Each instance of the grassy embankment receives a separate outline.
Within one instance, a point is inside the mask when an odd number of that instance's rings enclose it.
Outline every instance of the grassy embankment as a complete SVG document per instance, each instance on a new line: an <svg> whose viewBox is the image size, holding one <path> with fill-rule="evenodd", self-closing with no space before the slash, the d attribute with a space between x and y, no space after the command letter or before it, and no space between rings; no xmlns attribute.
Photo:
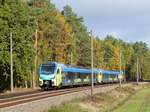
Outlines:
<svg viewBox="0 0 150 112"><path fill-rule="evenodd" d="M126 104L124 104L115 110L113 111L116 112L150 112L150 88L146 88L148 89L144 89L140 91L133 96L130 98L132 99L130 99L126 102L124 103Z"/></svg>
<svg viewBox="0 0 150 112"><path fill-rule="evenodd" d="M91 101L91 99L90 96L80 99L76 99L70 102L67 102L59 106L55 107L51 107L49 111L47 112L112 112L114 109L114 112L137 112L137 111L133 111L132 109L137 108L134 110L137 110L138 108L138 111L139 112L150 112L146 110L150 109L150 98L146 98L149 97L150 97L150 94L146 94L149 93L150 93L150 85L141 85L137 86L135 85L131 85L133 86L119 88L119 87L115 89L105 93L101 93L94 95L94 96ZM142 111L139 111L139 109L140 107L140 110ZM141 109L140 106L142 107ZM149 106L148 108L146 107ZM138 103L135 103L136 102ZM119 107L121 108L118 108Z"/></svg>

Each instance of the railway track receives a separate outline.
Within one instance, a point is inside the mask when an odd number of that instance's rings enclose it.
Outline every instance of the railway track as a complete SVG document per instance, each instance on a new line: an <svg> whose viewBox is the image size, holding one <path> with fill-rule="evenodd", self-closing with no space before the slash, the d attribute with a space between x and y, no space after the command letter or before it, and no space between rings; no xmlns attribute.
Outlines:
<svg viewBox="0 0 150 112"><path fill-rule="evenodd" d="M44 92L40 89L35 89L37 90L30 90L22 92L18 92L10 93L4 93L0 94L0 101L2 99L9 98L17 96L20 96L28 94L33 94L41 92Z"/></svg>
<svg viewBox="0 0 150 112"><path fill-rule="evenodd" d="M0 108L2 108L16 105L29 102L42 99L50 97L52 97L66 94L73 93L81 91L89 90L90 88L90 86L85 86L83 87L72 88L66 89L55 90L47 91L36 91L29 93L25 94L21 94L15 95L11 97L11 95L7 97L6 96L2 98L2 97L1 95L0 102ZM103 87L115 85L116 84L105 84L103 85L97 85L93 88L98 88Z"/></svg>

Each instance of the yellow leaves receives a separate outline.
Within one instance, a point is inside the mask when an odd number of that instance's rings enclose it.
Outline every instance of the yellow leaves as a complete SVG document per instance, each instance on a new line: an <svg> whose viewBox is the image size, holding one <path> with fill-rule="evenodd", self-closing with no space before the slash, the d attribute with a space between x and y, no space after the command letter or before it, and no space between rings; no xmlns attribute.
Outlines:
<svg viewBox="0 0 150 112"><path fill-rule="evenodd" d="M63 26L65 24L65 20L64 16L63 16L59 13L57 13L56 17L57 21L58 19L59 21L60 26Z"/></svg>
<svg viewBox="0 0 150 112"><path fill-rule="evenodd" d="M116 46L114 46L114 57L116 61L115 62L116 65L119 64L120 54L120 47Z"/></svg>
<svg viewBox="0 0 150 112"><path fill-rule="evenodd" d="M69 57L68 53L70 53L72 49L72 52L75 45L75 40L74 35L72 29L72 28L66 21L63 15L61 15L61 13L55 11L53 12L46 12L42 14L39 18L39 29L41 33L40 34L42 35L43 39L47 39L45 40L50 41L49 45L45 44L44 46L50 46L46 48L48 49L46 50L52 50L52 60L58 61L61 62L67 63L67 61ZM43 51L44 53L44 48Z"/></svg>
<svg viewBox="0 0 150 112"><path fill-rule="evenodd" d="M99 42L97 38L93 38L93 44L94 58L94 63L96 63L95 67L96 66L97 67L101 66L102 69L103 67L102 63L103 57L103 52L101 43Z"/></svg>

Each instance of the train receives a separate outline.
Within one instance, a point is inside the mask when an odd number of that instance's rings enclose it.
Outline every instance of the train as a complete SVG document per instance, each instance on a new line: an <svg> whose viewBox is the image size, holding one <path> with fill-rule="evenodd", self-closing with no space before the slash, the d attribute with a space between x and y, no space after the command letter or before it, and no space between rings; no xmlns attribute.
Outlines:
<svg viewBox="0 0 150 112"><path fill-rule="evenodd" d="M45 62L40 65L39 75L40 73L39 80L39 84L42 89L47 90L51 88L60 88L66 86L75 86L86 85L90 85L91 83L91 75L93 71L93 83L96 84L107 83L114 82L118 82L121 80L123 80L123 72L121 71L106 70L98 68L94 68L93 70L89 69L89 68L75 67L61 63L57 62Z"/></svg>

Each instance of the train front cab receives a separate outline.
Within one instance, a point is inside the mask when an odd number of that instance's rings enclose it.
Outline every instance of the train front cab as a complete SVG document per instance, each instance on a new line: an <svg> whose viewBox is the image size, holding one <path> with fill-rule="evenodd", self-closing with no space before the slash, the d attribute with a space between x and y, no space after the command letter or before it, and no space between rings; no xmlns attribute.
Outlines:
<svg viewBox="0 0 150 112"><path fill-rule="evenodd" d="M60 87L62 82L62 81L61 66L59 64L55 63L48 63L44 64L41 64L40 69L40 80L39 78L40 83L40 87L44 89L45 90L46 90L50 88Z"/></svg>

